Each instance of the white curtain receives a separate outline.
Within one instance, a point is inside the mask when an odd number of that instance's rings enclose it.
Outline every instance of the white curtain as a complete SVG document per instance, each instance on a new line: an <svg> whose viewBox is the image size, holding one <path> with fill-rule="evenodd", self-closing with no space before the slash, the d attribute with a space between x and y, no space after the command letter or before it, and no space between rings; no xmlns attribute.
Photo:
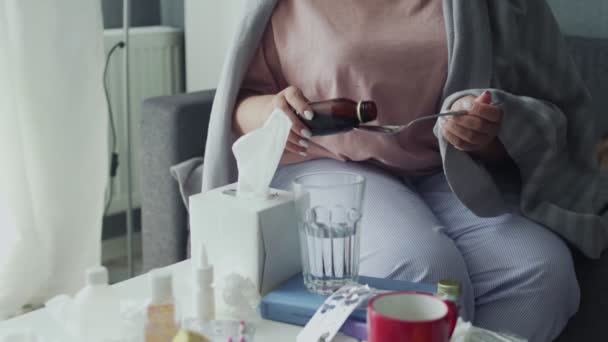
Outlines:
<svg viewBox="0 0 608 342"><path fill-rule="evenodd" d="M101 225L105 187L107 180L107 108L103 99L102 76L104 58L101 7L100 0L0 0L0 317L19 311L24 304L39 304L52 296L62 293L72 293L83 285L83 274L86 267L100 264Z"/></svg>

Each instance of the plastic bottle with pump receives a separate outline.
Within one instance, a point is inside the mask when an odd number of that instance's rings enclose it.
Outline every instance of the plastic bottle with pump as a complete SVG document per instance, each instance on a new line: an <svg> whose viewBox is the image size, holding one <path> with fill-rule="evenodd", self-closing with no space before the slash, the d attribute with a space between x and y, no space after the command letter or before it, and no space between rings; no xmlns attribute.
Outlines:
<svg viewBox="0 0 608 342"><path fill-rule="evenodd" d="M78 292L74 300L72 308L72 316L77 336L82 339L93 342L111 340L119 338L122 331L123 324L120 314L120 300L118 296L108 284L108 272L106 268L101 266L88 269L86 272L86 286Z"/></svg>

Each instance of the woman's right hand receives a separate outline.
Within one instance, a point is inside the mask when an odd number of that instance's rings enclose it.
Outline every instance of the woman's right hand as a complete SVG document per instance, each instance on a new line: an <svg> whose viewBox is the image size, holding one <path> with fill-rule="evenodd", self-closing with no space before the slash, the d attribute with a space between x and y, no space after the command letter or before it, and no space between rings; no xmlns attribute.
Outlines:
<svg viewBox="0 0 608 342"><path fill-rule="evenodd" d="M292 123L292 127L285 150L289 152L298 154L303 156L307 156L307 152L312 134L305 124L297 117L299 116L307 120L313 120L314 114L308 103L309 102L304 96L301 90L294 86L290 86L285 89L274 96L271 101L273 109L277 108L283 111L290 119Z"/></svg>

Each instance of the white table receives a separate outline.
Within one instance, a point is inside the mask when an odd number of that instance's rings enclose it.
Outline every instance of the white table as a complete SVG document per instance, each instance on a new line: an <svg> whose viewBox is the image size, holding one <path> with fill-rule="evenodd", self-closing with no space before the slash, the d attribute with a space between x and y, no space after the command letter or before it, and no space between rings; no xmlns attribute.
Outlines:
<svg viewBox="0 0 608 342"><path fill-rule="evenodd" d="M9 332L32 331L36 333L40 336L46 337L52 340L62 341L66 339L63 329L57 325L47 310L41 309L7 321L0 322L0 335ZM264 320L256 331L255 340L263 342L286 341L295 341L301 327ZM140 276L115 285L114 287L122 298L136 301L143 300L149 297L149 285L146 276ZM190 281L189 282L190 261L187 261L171 266L166 269L172 272L174 276L176 293L189 293ZM354 342L354 339L339 336L333 341L340 342Z"/></svg>

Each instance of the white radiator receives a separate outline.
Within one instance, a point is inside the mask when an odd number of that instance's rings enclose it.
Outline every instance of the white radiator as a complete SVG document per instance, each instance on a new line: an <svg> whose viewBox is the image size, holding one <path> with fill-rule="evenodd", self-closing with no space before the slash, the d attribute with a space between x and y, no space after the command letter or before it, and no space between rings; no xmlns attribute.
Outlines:
<svg viewBox="0 0 608 342"><path fill-rule="evenodd" d="M133 203L135 208L140 207L139 156L139 129L142 101L150 97L180 93L184 91L184 35L182 30L170 27L152 26L131 29L130 71L131 122ZM123 110L123 98L124 94L122 78L123 70L123 50L118 48L113 55L108 70L108 80L110 97L117 131L117 148L119 155L119 166L113 189L113 199L107 214L112 214L125 211L127 207L127 163L125 159L126 155L126 129L127 117ZM110 29L104 31L106 54L114 45L122 40L123 34L122 29Z"/></svg>

